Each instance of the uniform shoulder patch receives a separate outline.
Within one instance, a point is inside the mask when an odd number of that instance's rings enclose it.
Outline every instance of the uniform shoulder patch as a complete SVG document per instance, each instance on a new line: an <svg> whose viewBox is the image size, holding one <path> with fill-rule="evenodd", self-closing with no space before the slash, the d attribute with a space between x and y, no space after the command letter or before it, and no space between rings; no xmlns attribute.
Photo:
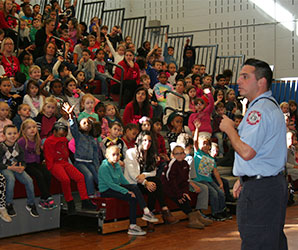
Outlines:
<svg viewBox="0 0 298 250"><path fill-rule="evenodd" d="M253 125L255 125L259 123L261 119L261 113L257 111L253 110L255 111L252 111L248 114L247 119L248 120L246 120L248 124Z"/></svg>

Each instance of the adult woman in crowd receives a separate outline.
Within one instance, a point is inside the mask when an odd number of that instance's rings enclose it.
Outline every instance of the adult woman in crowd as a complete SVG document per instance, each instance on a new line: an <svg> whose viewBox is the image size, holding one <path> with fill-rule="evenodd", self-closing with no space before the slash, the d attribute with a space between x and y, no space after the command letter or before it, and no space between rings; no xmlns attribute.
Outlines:
<svg viewBox="0 0 298 250"><path fill-rule="evenodd" d="M9 16L11 14L13 6L13 4L12 0L6 0L4 3L3 10L0 10L0 29L2 29L5 31L6 35L7 36L11 37L15 42L16 40L16 35L14 31L11 30L16 27L17 23L16 20Z"/></svg>
<svg viewBox="0 0 298 250"><path fill-rule="evenodd" d="M124 71L123 82L123 93L122 91L123 97L123 105L125 105L129 103L132 99L137 86L140 82L140 70L138 64L134 62L134 52L130 50L126 50L123 60L119 62L119 65L123 67ZM120 84L112 81L111 86L112 84L111 89L112 93L119 93L120 91ZM121 79L121 69L117 67L115 71L115 73L114 78L120 81Z"/></svg>
<svg viewBox="0 0 298 250"><path fill-rule="evenodd" d="M36 32L35 41L36 49L35 49L33 54L34 58L35 59L39 57L43 56L44 52L44 45L49 42L51 41L51 37L57 35L54 30L55 28L55 20L51 18L44 20L44 26Z"/></svg>
<svg viewBox="0 0 298 250"><path fill-rule="evenodd" d="M51 42L47 42L44 46L44 55L36 59L35 64L39 66L42 69L48 69L51 74L52 72L53 67L57 60L56 56L57 48L54 42L52 40Z"/></svg>
<svg viewBox="0 0 298 250"><path fill-rule="evenodd" d="M10 77L11 77L15 76L16 72L20 71L20 64L18 58L13 55L14 49L14 42L10 37L6 37L2 42L1 47L1 51L3 55L2 58L2 65L5 71L5 76Z"/></svg>
<svg viewBox="0 0 298 250"><path fill-rule="evenodd" d="M124 161L125 165L125 170L124 175L128 182L132 184L137 184L142 192L144 194L148 194L148 207L151 212L155 209L155 203L157 198L159 203L162 210L162 215L165 222L171 224L178 222L176 218L172 216L166 204L164 199L164 195L162 185L160 179L156 177L156 173L157 151L156 146L154 142L152 133L149 131L141 131L136 140L136 147L126 150L126 157ZM149 230L154 230L154 224L148 224Z"/></svg>
<svg viewBox="0 0 298 250"><path fill-rule="evenodd" d="M144 116L151 118L153 117L153 110L149 102L149 100L148 91L143 86L139 86L136 90L134 94L133 100L126 105L123 116L123 124L125 125L129 123L133 123L138 124L139 119Z"/></svg>

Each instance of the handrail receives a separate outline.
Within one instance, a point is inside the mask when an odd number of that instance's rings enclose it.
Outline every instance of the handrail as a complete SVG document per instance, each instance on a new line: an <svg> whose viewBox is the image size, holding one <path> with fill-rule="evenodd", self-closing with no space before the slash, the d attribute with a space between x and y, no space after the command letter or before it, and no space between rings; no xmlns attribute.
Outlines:
<svg viewBox="0 0 298 250"><path fill-rule="evenodd" d="M57 40L61 42L62 44L63 42L63 57L65 60L65 46L66 42L60 38L55 36L53 36L50 38L50 42L52 40Z"/></svg>
<svg viewBox="0 0 298 250"><path fill-rule="evenodd" d="M121 76L120 81L114 78L113 77L113 81L114 81L120 84L120 90L119 99L118 106L119 110L121 109L122 105L121 106L122 99L123 85L124 69L122 66L111 61L107 61L107 63L119 68L120 68L121 72Z"/></svg>
<svg viewBox="0 0 298 250"><path fill-rule="evenodd" d="M10 17L18 21L18 31L16 32L15 30L11 29L9 30L15 31L13 32L17 33L17 45L16 43L17 53L16 53L18 56L19 48L20 37L19 39L20 35L20 19L12 15L8 15L7 17Z"/></svg>
<svg viewBox="0 0 298 250"><path fill-rule="evenodd" d="M186 104L185 98L184 96L176 92L170 90L166 90L163 94L165 99L166 99L166 95L169 93L170 93L178 97L183 99L182 112L185 113L185 102ZM171 108L172 109L175 111L177 111L170 107L166 107L164 111L165 115L167 113L165 112L166 110Z"/></svg>

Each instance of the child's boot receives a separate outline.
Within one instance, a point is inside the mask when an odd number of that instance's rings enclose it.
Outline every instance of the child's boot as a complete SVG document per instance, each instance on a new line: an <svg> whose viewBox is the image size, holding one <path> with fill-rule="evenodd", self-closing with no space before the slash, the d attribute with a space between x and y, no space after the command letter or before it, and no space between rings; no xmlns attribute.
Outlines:
<svg viewBox="0 0 298 250"><path fill-rule="evenodd" d="M70 200L72 201L67 202L68 212L67 210L68 215L72 215L76 214L76 210L74 200Z"/></svg>
<svg viewBox="0 0 298 250"><path fill-rule="evenodd" d="M178 220L180 219L175 218L171 213L169 210L162 210L162 217L165 223L168 224L174 224L180 221Z"/></svg>
<svg viewBox="0 0 298 250"><path fill-rule="evenodd" d="M82 209L89 210L95 210L97 209L97 205L93 204L89 199L85 199L87 200L82 200Z"/></svg>
<svg viewBox="0 0 298 250"><path fill-rule="evenodd" d="M206 226L210 225L214 222L210 219L206 218L204 218L199 210L198 210L195 212L198 220Z"/></svg>
<svg viewBox="0 0 298 250"><path fill-rule="evenodd" d="M188 227L193 228L200 229L204 229L204 224L198 220L196 213L197 212L192 212L188 214L189 224L188 222Z"/></svg>

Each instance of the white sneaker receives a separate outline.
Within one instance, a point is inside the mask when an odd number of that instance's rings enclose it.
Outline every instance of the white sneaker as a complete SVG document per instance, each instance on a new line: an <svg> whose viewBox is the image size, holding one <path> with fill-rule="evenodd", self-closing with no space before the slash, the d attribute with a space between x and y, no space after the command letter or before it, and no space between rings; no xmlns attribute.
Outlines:
<svg viewBox="0 0 298 250"><path fill-rule="evenodd" d="M136 225L132 227L129 227L128 232L129 235L135 235L137 236L146 235L146 231L142 230L142 228Z"/></svg>
<svg viewBox="0 0 298 250"><path fill-rule="evenodd" d="M3 221L7 222L11 222L12 220L10 216L8 214L6 208L0 208L0 217Z"/></svg>
<svg viewBox="0 0 298 250"><path fill-rule="evenodd" d="M142 219L146 221L154 223L154 222L158 222L158 220L154 215L152 212L148 212L150 213L143 214Z"/></svg>

